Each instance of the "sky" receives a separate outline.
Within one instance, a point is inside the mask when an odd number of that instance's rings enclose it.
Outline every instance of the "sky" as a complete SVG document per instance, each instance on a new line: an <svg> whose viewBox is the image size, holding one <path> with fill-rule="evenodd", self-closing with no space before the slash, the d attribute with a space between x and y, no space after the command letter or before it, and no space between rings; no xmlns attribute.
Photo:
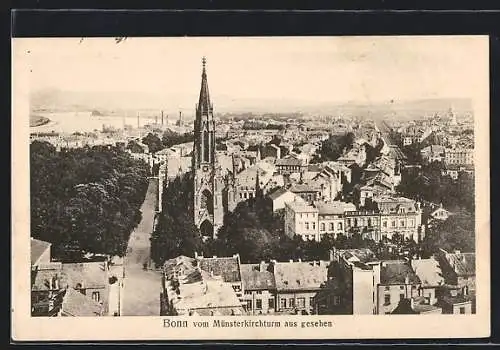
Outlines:
<svg viewBox="0 0 500 350"><path fill-rule="evenodd" d="M61 38L26 39L17 47L16 56L26 60L30 70L30 91L48 88L81 92L121 92L153 94L194 104L200 87L201 57L206 55L208 80L212 101L252 100L300 101L310 103L345 102L376 102L428 98L468 98L473 91L485 83L477 72L479 58L487 54L484 37L402 37L317 37L253 38L128 38L117 45L113 38Z"/></svg>

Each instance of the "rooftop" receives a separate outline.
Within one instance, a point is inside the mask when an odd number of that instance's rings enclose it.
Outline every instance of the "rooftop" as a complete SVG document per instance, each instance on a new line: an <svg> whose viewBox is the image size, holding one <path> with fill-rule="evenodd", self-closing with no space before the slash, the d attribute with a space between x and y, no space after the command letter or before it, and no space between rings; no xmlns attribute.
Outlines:
<svg viewBox="0 0 500 350"><path fill-rule="evenodd" d="M295 212L306 213L317 213L318 209L302 200L298 200L296 201L290 202L285 204L285 206L287 206L292 210Z"/></svg>
<svg viewBox="0 0 500 350"><path fill-rule="evenodd" d="M72 288L68 288L64 296L62 308L63 314L65 314L77 317L94 316L101 316L103 312L103 306L99 303L84 295L78 291Z"/></svg>
<svg viewBox="0 0 500 350"><path fill-rule="evenodd" d="M33 238L31 238L31 264L35 264L44 252L51 247L51 243L40 240Z"/></svg>
<svg viewBox="0 0 500 350"><path fill-rule="evenodd" d="M350 211L354 211L356 210L356 206L352 203L348 203L337 201L330 203L316 202L315 204L318 209L320 215L341 215L345 213L343 212Z"/></svg>
<svg viewBox="0 0 500 350"><path fill-rule="evenodd" d="M441 269L439 265L438 261L433 258L427 259L417 259L411 261L411 265L416 274L424 286L437 286L443 284L444 280Z"/></svg>
<svg viewBox="0 0 500 350"><path fill-rule="evenodd" d="M199 257L197 258L200 269L210 274L212 273L216 276L222 276L224 282L228 282L232 283L241 281L240 264L239 258L237 255L232 257Z"/></svg>
<svg viewBox="0 0 500 350"><path fill-rule="evenodd" d="M244 288L246 290L260 290L275 289L276 285L273 273L269 271L269 264L241 264L241 271Z"/></svg>
<svg viewBox="0 0 500 350"><path fill-rule="evenodd" d="M312 261L310 262L277 262L273 264L274 273L276 284L276 288L279 290L304 290L319 289L322 283L324 283L327 279L327 273L328 261Z"/></svg>
<svg viewBox="0 0 500 350"><path fill-rule="evenodd" d="M446 258L452 268L458 276L473 276L476 274L475 257L475 253L460 253L447 253Z"/></svg>
<svg viewBox="0 0 500 350"><path fill-rule="evenodd" d="M411 267L406 261L398 260L393 260L389 261L385 261L382 263L381 274L380 278L381 284L416 284L420 283L420 280Z"/></svg>
<svg viewBox="0 0 500 350"><path fill-rule="evenodd" d="M373 261L377 260L376 259L376 257L374 253L368 248L362 248L360 249L352 249L338 250L337 253L340 256L345 260L351 262L358 262L365 263Z"/></svg>

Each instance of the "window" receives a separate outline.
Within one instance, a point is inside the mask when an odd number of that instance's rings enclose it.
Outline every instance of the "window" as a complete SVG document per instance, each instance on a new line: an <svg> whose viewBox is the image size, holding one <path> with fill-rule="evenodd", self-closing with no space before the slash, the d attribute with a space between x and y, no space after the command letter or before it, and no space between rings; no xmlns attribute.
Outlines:
<svg viewBox="0 0 500 350"><path fill-rule="evenodd" d="M343 226L341 222L339 222L337 226L338 226L338 230L342 230L342 226Z"/></svg>
<svg viewBox="0 0 500 350"><path fill-rule="evenodd" d="M251 310L252 308L252 300L247 300L246 303L246 310Z"/></svg>
<svg viewBox="0 0 500 350"><path fill-rule="evenodd" d="M389 286L385 286L384 290L385 288L385 291L389 291L390 289L390 287Z"/></svg>
<svg viewBox="0 0 500 350"><path fill-rule="evenodd" d="M387 228L387 221L384 221L383 223L383 227Z"/></svg>
<svg viewBox="0 0 500 350"><path fill-rule="evenodd" d="M400 289L403 290L406 288L404 286L400 286Z"/></svg>
<svg viewBox="0 0 500 350"><path fill-rule="evenodd" d="M244 294L246 295L250 295L253 293L251 291L245 290Z"/></svg>
<svg viewBox="0 0 500 350"><path fill-rule="evenodd" d="M332 231L334 230L334 223L330 223L329 226L329 230Z"/></svg>
<svg viewBox="0 0 500 350"><path fill-rule="evenodd" d="M281 308L285 308L287 307L287 303L285 298L281 298L283 299L280 299L280 306Z"/></svg>
<svg viewBox="0 0 500 350"><path fill-rule="evenodd" d="M297 307L300 308L305 308L305 298L303 297L299 297L301 298L297 298Z"/></svg>
<svg viewBox="0 0 500 350"><path fill-rule="evenodd" d="M368 218L368 226L372 227L370 226L372 226L371 218Z"/></svg>
<svg viewBox="0 0 500 350"><path fill-rule="evenodd" d="M349 219L347 219L347 226L351 226L351 220Z"/></svg>
<svg viewBox="0 0 500 350"><path fill-rule="evenodd" d="M95 291L96 292L92 292L92 299L97 302L101 301L100 300L100 296L99 292Z"/></svg>
<svg viewBox="0 0 500 350"><path fill-rule="evenodd" d="M409 224L410 227L414 227L414 220L412 219L410 219Z"/></svg>
<svg viewBox="0 0 500 350"><path fill-rule="evenodd" d="M249 193L249 198L253 198L253 193Z"/></svg>
<svg viewBox="0 0 500 350"><path fill-rule="evenodd" d="M396 222L394 220L391 222L391 226L394 227L396 226Z"/></svg>
<svg viewBox="0 0 500 350"><path fill-rule="evenodd" d="M321 231L325 231L325 223L321 223L320 228Z"/></svg>
<svg viewBox="0 0 500 350"><path fill-rule="evenodd" d="M305 225L306 230L309 230L309 222L306 222Z"/></svg>
<svg viewBox="0 0 500 350"><path fill-rule="evenodd" d="M340 296L334 296L334 305L339 305L341 304L340 299L341 301Z"/></svg>
<svg viewBox="0 0 500 350"><path fill-rule="evenodd" d="M245 191L244 196L244 198L247 199L248 197L247 193Z"/></svg>
<svg viewBox="0 0 500 350"><path fill-rule="evenodd" d="M260 310L261 308L262 310L262 299L256 299L256 309Z"/></svg>
<svg viewBox="0 0 500 350"><path fill-rule="evenodd" d="M268 308L270 309L274 309L274 300L275 299L271 298L269 299L268 300Z"/></svg>
<svg viewBox="0 0 500 350"><path fill-rule="evenodd" d="M465 307L460 307L459 311L461 315L462 314L465 314Z"/></svg>
<svg viewBox="0 0 500 350"><path fill-rule="evenodd" d="M312 229L315 230L316 224L315 226L315 222L312 222Z"/></svg>
<svg viewBox="0 0 500 350"><path fill-rule="evenodd" d="M388 305L391 304L391 298L389 294L386 294L384 297L384 305Z"/></svg>
<svg viewBox="0 0 500 350"><path fill-rule="evenodd" d="M233 290L236 292L241 292L241 286L235 285L234 287L233 285Z"/></svg>
<svg viewBox="0 0 500 350"><path fill-rule="evenodd" d="M262 291L256 291L256 294L262 294Z"/></svg>
<svg viewBox="0 0 500 350"><path fill-rule="evenodd" d="M291 308L295 307L295 302L294 298L289 298L289 308Z"/></svg>
<svg viewBox="0 0 500 350"><path fill-rule="evenodd" d="M405 226L405 222L406 221L402 220L400 222L400 227L404 227Z"/></svg>
<svg viewBox="0 0 500 350"><path fill-rule="evenodd" d="M309 299L309 303L310 307L313 307L314 305L314 297L310 297Z"/></svg>
<svg viewBox="0 0 500 350"><path fill-rule="evenodd" d="M405 298L405 294L403 293L401 293L400 296L400 300L403 300Z"/></svg>

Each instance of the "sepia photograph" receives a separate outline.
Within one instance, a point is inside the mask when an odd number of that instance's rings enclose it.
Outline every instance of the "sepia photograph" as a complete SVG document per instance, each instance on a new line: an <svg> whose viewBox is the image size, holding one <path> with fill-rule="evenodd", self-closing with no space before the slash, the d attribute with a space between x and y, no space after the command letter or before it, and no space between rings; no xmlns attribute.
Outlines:
<svg viewBox="0 0 500 350"><path fill-rule="evenodd" d="M31 38L13 39L13 159L16 176L13 180L13 309L16 332L30 339L140 339L172 339L373 338L474 336L489 334L489 121L488 36L351 36L347 37L170 37ZM79 325L117 325L108 332L85 332Z"/></svg>

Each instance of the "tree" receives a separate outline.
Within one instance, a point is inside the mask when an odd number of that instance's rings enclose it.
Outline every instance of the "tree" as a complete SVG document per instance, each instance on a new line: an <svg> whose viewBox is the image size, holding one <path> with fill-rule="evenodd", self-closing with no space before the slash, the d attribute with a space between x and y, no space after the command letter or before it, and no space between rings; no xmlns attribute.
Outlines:
<svg viewBox="0 0 500 350"><path fill-rule="evenodd" d="M143 201L148 185L148 169L144 162L135 160L126 153L117 147L111 148L99 146L65 150L57 153L51 144L34 141L30 148L31 168L31 236L52 243L52 255L57 259L81 259L84 253L115 255L123 255L131 232L141 219L140 207Z"/></svg>
<svg viewBox="0 0 500 350"><path fill-rule="evenodd" d="M156 135L152 133L148 133L142 140L142 144L143 143L148 146L150 154L151 153L155 153L163 149L164 147L162 142L160 138Z"/></svg>
<svg viewBox="0 0 500 350"><path fill-rule="evenodd" d="M421 245L421 249L423 257L427 257L437 252L440 248L449 251L459 250L465 252L475 252L475 231L474 216L464 210L459 212L452 215L445 221L429 229L425 236Z"/></svg>

